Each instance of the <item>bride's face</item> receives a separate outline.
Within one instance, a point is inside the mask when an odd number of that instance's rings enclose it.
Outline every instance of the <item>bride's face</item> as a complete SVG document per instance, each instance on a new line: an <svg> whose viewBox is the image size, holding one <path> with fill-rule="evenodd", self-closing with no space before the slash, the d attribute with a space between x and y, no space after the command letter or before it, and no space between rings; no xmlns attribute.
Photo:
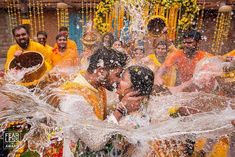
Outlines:
<svg viewBox="0 0 235 157"><path fill-rule="evenodd" d="M117 94L120 94L118 95L123 96L132 90L132 85L129 72L126 70L123 74L120 80L117 90Z"/></svg>

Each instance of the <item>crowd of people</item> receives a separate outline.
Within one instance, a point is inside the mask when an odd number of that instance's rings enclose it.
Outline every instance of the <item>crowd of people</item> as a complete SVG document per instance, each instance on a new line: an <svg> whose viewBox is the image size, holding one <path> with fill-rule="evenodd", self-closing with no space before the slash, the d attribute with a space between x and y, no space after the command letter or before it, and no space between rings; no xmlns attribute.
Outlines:
<svg viewBox="0 0 235 157"><path fill-rule="evenodd" d="M154 48L150 53L145 51L144 41L133 41L125 44L124 41L116 40L112 33L105 33L100 39L95 31L86 32L81 40L85 51L79 54L75 41L69 39L68 28L62 26L59 30L54 47L50 47L47 43L47 33L43 31L37 32L37 41L33 41L30 37L29 31L27 27L23 25L19 25L12 30L16 43L9 48L5 65L5 72L9 71L9 64L13 59L18 57L25 52L30 51L35 51L41 53L44 57L46 67L48 72L53 68L60 69L67 67L80 67L81 70L86 71L83 75L79 75L75 82L82 85L86 84L93 88L98 89L102 86L108 90L113 90L114 83L117 88L121 105L117 105L114 113L116 120L120 119L120 115L125 115L140 108L140 103L146 95L149 96L152 92L165 87L173 94L176 92L201 90L205 92L210 92L214 89L219 91L213 92L220 95L234 97L234 90L229 85L224 86L217 89L215 83L211 83L211 87L207 84L207 89L203 88L197 88L193 80L194 73L197 63L206 58L214 57L218 57L225 62L230 62L229 66L223 68L228 70L223 73L234 73L234 50L222 56L214 56L213 54L200 50L199 45L201 38L201 33L194 30L188 31L183 34L181 48L177 48L173 44L166 40L154 40L152 44ZM106 112L107 107L104 103L101 110L97 106L93 106L95 110L101 119L106 119ZM218 76L210 80L220 82ZM125 89L125 84L129 84L129 88ZM83 81L79 82L80 77L84 77ZM234 81L230 81L228 84L232 85ZM128 67L125 74L124 67ZM228 86L231 90L227 91Z"/></svg>
<svg viewBox="0 0 235 157"><path fill-rule="evenodd" d="M154 40L153 49L149 52L143 43L146 41L132 41L128 43L116 39L112 33L105 33L100 39L95 32L86 32L81 40L83 44L83 52L78 52L77 46L75 42L69 38L68 29L65 27L61 27L55 39L56 41L54 47L50 47L47 43L47 33L43 31L37 32L37 41L33 41L30 37L29 30L23 25L19 25L12 30L16 43L9 48L5 65L5 73L9 71L9 65L11 61L28 51L35 51L40 53L44 56L47 72L41 79L39 83L44 88L48 83L53 83L58 80L47 81L54 73L53 69L57 69L58 74L62 68L78 68L79 72L72 78L66 79L55 87L67 94L72 94L84 98L73 104L66 104L60 103L67 98L61 94L57 94L50 91L51 96L48 102L53 106L65 112L76 115L76 106L83 104L91 106L96 117L101 120L106 120L112 123L129 126L129 120L137 119L133 125L133 120L131 126L135 127L139 127L151 122L151 118L144 114L144 106L151 95L167 91L169 95L179 92L189 92L200 91L228 97L234 98L235 94L235 55L234 50L222 56L217 56L211 53L200 50L199 43L201 39L201 33L194 30L187 31L182 36L180 48L167 40ZM202 87L198 87L194 80L195 72L198 63L206 59L215 57L224 62L229 63L221 69L224 71L216 71L216 74L210 75L210 69L202 69L209 73L207 80ZM112 92L113 96L117 94L119 98L115 104L111 106L108 102L110 98L106 93L109 91L114 91L115 88L116 92ZM199 107L195 110L192 110L192 114L203 112ZM63 75L57 75L57 77L66 77ZM211 68L207 64L204 68Z"/></svg>

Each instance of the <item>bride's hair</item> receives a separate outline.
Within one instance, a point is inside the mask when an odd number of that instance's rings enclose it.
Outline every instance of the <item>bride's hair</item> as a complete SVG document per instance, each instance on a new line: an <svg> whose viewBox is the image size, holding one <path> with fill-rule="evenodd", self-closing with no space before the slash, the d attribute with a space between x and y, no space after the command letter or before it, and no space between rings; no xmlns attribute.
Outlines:
<svg viewBox="0 0 235 157"><path fill-rule="evenodd" d="M127 68L128 72L129 72L132 85L133 89L139 91L140 95L141 96L146 95L150 95L152 91L154 80L154 73L149 68L141 66L137 66L131 66Z"/></svg>

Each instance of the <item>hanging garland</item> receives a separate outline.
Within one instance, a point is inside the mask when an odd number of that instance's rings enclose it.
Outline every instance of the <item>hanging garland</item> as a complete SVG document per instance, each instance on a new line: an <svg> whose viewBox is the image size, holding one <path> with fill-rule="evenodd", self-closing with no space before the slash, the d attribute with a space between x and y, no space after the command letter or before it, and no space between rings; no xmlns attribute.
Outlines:
<svg viewBox="0 0 235 157"><path fill-rule="evenodd" d="M191 25L195 17L199 11L200 9L198 5L197 4L197 0L150 0L150 2L154 4L158 3L162 6L166 6L164 7L169 8L173 5L179 5L181 8L181 16L179 20L178 21L178 28L182 30L184 30L188 29Z"/></svg>
<svg viewBox="0 0 235 157"><path fill-rule="evenodd" d="M103 20L108 13L109 15L109 13L111 10L116 0L103 0L98 4L97 8L97 12L96 10L94 21L94 25L97 29L99 32L103 33L107 32L108 27L108 23L103 22Z"/></svg>
<svg viewBox="0 0 235 157"><path fill-rule="evenodd" d="M173 5L179 5L181 8L181 16L179 20L178 21L178 28L182 30L185 30L189 28L198 12L200 10L197 4L197 0L146 0L146 3L149 2L152 4L158 4L165 7L166 9L171 7ZM103 33L107 32L109 27L108 26L109 24L105 22L105 16L110 13L113 6L116 0L100 0L102 1L98 4L96 14L95 12L94 25L96 27L99 32Z"/></svg>

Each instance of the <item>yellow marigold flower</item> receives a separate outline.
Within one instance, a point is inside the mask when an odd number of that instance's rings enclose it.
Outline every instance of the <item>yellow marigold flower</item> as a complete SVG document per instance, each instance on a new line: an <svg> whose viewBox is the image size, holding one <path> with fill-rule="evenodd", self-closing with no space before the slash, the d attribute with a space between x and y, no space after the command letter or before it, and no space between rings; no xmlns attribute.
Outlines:
<svg viewBox="0 0 235 157"><path fill-rule="evenodd" d="M168 114L171 115L173 115L177 113L179 109L179 107L175 106L174 107L170 107L168 110Z"/></svg>

